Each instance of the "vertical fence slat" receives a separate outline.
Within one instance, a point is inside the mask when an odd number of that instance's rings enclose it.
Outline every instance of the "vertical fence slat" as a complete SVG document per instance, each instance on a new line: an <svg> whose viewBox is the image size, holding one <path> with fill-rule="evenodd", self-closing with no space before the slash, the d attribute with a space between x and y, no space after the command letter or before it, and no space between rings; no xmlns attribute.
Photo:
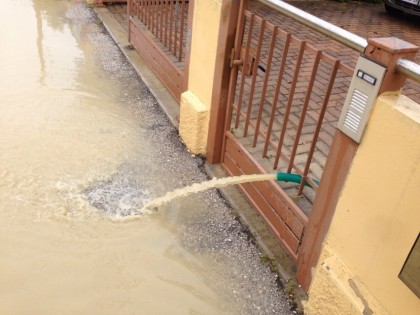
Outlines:
<svg viewBox="0 0 420 315"><path fill-rule="evenodd" d="M159 1L155 0L153 4L153 17L154 25L152 33L156 35L158 32L158 2Z"/></svg>
<svg viewBox="0 0 420 315"><path fill-rule="evenodd" d="M153 33L153 8L154 8L153 4L153 0L149 0L149 7L148 5L149 11L149 25L148 29Z"/></svg>
<svg viewBox="0 0 420 315"><path fill-rule="evenodd" d="M155 9L156 5L155 7L156 0L151 0L150 3L150 7L151 13L150 11L151 23L151 29L152 33L154 33L155 21Z"/></svg>
<svg viewBox="0 0 420 315"><path fill-rule="evenodd" d="M139 5L138 8L138 14L140 19L143 24L144 22L144 8L145 0L139 0L138 5Z"/></svg>
<svg viewBox="0 0 420 315"><path fill-rule="evenodd" d="M149 31L150 29L153 34L154 26L154 0L152 0L149 2L150 14L149 12L150 20L150 25L149 29Z"/></svg>
<svg viewBox="0 0 420 315"><path fill-rule="evenodd" d="M182 60L183 46L184 34L183 29L184 31L184 27L185 19L184 21L185 15L184 17L185 11L185 0L182 0L181 18L180 38L179 52L179 56L178 60L180 61Z"/></svg>
<svg viewBox="0 0 420 315"><path fill-rule="evenodd" d="M173 1L169 1L170 5L169 24L169 43L168 47L170 51L172 51L172 47L173 29L173 16L174 6Z"/></svg>
<svg viewBox="0 0 420 315"><path fill-rule="evenodd" d="M144 20L143 22L146 27L147 27L148 23L148 8L149 0L145 0L143 3L144 15Z"/></svg>
<svg viewBox="0 0 420 315"><path fill-rule="evenodd" d="M261 95L258 113L257 117L257 121L255 129L255 133L253 141L253 147L256 147L256 145L258 138L259 132L265 101L266 95L269 76L270 76L272 60L274 52L275 44L277 38L277 34L278 26L275 26L272 33L269 52L267 60L266 71L264 77L263 89ZM266 138L270 136L266 135Z"/></svg>
<svg viewBox="0 0 420 315"><path fill-rule="evenodd" d="M336 75L340 64L340 60L335 60L326 91L324 101L318 119L316 129L313 135L311 146L309 151L305 167L303 173L303 177L306 178L308 174L318 138L321 128L323 120L328 104L330 95L334 85ZM300 195L303 191L305 180L302 180L299 189L298 194Z"/></svg>
<svg viewBox="0 0 420 315"><path fill-rule="evenodd" d="M249 64L248 63L249 54L251 43L252 35L254 24L255 15L253 12L250 17L250 21L249 26L247 39L245 51L245 55L242 66L242 70L240 86L240 90L238 100L236 118L235 124L235 128L238 128L241 114L242 101L245 83L245 79ZM238 48L242 50L242 47Z"/></svg>
<svg viewBox="0 0 420 315"><path fill-rule="evenodd" d="M150 31L150 29L152 25L152 0L148 0L150 1L147 1L147 18L148 16L147 23L147 27Z"/></svg>
<svg viewBox="0 0 420 315"><path fill-rule="evenodd" d="M175 10L174 29L174 43L173 50L172 52L174 56L176 56L178 41L178 29L179 11L179 0L175 0Z"/></svg>
<svg viewBox="0 0 420 315"><path fill-rule="evenodd" d="M290 173L292 169L300 138L306 115L307 110L311 96L314 83L316 77L319 64L322 52L318 50L316 55L312 69L311 75L306 93L305 100L301 111L301 115L298 126L293 146L291 156L288 167L287 172Z"/></svg>
<svg viewBox="0 0 420 315"><path fill-rule="evenodd" d="M159 37L158 35L160 42L163 42L163 28L164 24L163 20L164 14L164 1L162 0L160 1L159 2L159 14L160 20Z"/></svg>
<svg viewBox="0 0 420 315"><path fill-rule="evenodd" d="M268 147L270 143L271 134L278 100L283 79L285 67L289 50L290 43L292 36L290 33L287 33L282 53L282 58L280 67L277 79L276 87L271 110L269 123L267 129L267 135L264 146L263 155L264 159L267 155Z"/></svg>
<svg viewBox="0 0 420 315"><path fill-rule="evenodd" d="M129 18L133 13L133 12L135 9L135 2L131 1L130 0L127 4L127 14Z"/></svg>
<svg viewBox="0 0 420 315"><path fill-rule="evenodd" d="M260 61L260 58L263 41L263 38L265 30L265 25L266 21L262 20L260 27L260 32L259 32L257 49L255 57L252 57L252 60L254 60L254 66L251 62L251 67L253 66L252 73L252 79L248 105L245 122L244 132L244 136L246 137L248 133L248 131L250 120L251 113L253 105L253 101L255 90L256 80L258 72L258 65Z"/></svg>
<svg viewBox="0 0 420 315"><path fill-rule="evenodd" d="M165 26L164 43L164 47L167 47L168 45L168 29L169 31L168 23L169 13L169 9L168 5L165 5Z"/></svg>
<svg viewBox="0 0 420 315"><path fill-rule="evenodd" d="M294 94L299 74L299 72L306 44L306 42L302 40L300 47L299 54L297 59L293 78L288 97L289 97L287 104L286 110L283 121L280 138L278 144L274 165L274 169L277 169L279 160L282 150L282 148L286 132L289 117L294 97Z"/></svg>

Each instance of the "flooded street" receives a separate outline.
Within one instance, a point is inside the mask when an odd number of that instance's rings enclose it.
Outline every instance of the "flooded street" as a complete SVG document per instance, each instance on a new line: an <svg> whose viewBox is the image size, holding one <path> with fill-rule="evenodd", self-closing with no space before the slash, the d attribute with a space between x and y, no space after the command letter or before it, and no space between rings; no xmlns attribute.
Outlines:
<svg viewBox="0 0 420 315"><path fill-rule="evenodd" d="M206 175L200 170L203 160L190 155L180 142L176 131L169 123L151 94L108 36L93 11L82 1L50 0L3 0L0 15L0 273L0 314L291 314L290 307L276 284L277 278L261 260L262 255L249 239L243 229L217 192L211 191L173 202L152 213L145 213L135 220L123 220L126 215L138 211L144 203L175 188L206 180Z"/></svg>

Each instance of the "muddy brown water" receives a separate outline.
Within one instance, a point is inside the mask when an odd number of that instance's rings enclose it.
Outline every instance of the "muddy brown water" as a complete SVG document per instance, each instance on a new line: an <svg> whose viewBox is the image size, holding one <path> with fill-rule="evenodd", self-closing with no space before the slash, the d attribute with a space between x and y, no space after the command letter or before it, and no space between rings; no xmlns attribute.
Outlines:
<svg viewBox="0 0 420 315"><path fill-rule="evenodd" d="M149 103L142 104L143 108L156 109L144 86L129 85L136 77L117 52L101 51L101 45L109 40L90 10L79 1L4 0L0 12L0 252L0 314L215 314L264 313L279 314L279 309L288 310L274 283L275 276L258 264L258 254L248 245L233 245L231 237L224 237L217 253L236 250L247 254L253 262L240 258L244 267L230 259L214 260L214 244L211 251L205 251L213 241L196 226L203 225L204 210L197 211L197 216L182 214L181 207L197 207L197 201L192 199L134 221L118 220L146 201L182 184L182 173L175 169L176 176L170 173L178 151L165 155L167 147L156 148L156 132L166 132L169 138L174 134L163 118L151 112L136 112L136 104L140 102L137 90L144 92ZM249 286L259 286L258 291L264 301L259 304L249 293ZM255 275L260 267L264 276L255 279L243 272L247 265L251 266ZM195 163L190 171L186 165L184 170L203 180L205 176L195 171ZM195 225L176 227L180 221L199 222ZM251 282L248 287L235 279L235 275ZM233 231L239 227L230 222L225 231ZM159 180L166 171L173 177ZM203 209L213 206L211 201L198 208ZM231 273L216 272L231 268ZM243 308L251 300L248 310ZM222 233L212 233L220 238Z"/></svg>

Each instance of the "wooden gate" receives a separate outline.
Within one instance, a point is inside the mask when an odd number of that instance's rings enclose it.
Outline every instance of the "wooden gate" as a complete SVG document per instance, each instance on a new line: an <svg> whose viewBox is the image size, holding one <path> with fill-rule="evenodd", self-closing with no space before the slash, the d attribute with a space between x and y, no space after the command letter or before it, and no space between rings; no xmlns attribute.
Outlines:
<svg viewBox="0 0 420 315"><path fill-rule="evenodd" d="M298 262L301 244L310 218L311 209L316 193L319 188L321 177L335 130L335 124L339 117L353 70L336 59L248 10L242 8L239 16L234 48L230 60L231 68L229 94L222 153L222 164L231 175L274 172L292 173L303 180L299 182L264 182L241 185L241 189L292 257Z"/></svg>
<svg viewBox="0 0 420 315"><path fill-rule="evenodd" d="M177 101L180 101L180 96L187 88L187 75L188 59L187 52L189 48L188 33L188 29L191 30L192 16L192 6L188 0L129 0L128 4L129 24L129 40L145 61L153 70Z"/></svg>

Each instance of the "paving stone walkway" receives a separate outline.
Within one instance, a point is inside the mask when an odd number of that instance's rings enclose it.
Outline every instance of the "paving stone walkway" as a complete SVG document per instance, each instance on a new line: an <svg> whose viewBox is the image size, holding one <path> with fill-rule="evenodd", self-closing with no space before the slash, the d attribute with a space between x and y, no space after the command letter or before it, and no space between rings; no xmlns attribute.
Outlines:
<svg viewBox="0 0 420 315"><path fill-rule="evenodd" d="M387 37L397 37L416 45L420 46L420 19L406 15L394 16L387 13L383 4L373 4L356 1L343 2L331 1L294 1L289 3L311 14L364 38ZM349 65L354 66L359 54L351 49L344 46L304 26L293 20L275 12L257 1L250 1L251 10L259 14L290 32L302 40L306 40L336 58ZM420 104L420 84L415 84L408 82L404 89L403 94L408 96ZM420 64L420 53L418 53L415 60Z"/></svg>

